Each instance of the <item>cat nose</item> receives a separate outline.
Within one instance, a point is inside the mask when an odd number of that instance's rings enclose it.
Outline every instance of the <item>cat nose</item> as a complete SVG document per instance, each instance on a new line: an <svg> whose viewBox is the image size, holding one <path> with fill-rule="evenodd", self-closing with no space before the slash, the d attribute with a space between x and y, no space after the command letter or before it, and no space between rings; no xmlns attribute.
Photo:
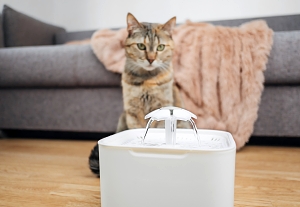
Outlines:
<svg viewBox="0 0 300 207"><path fill-rule="evenodd" d="M153 64L151 63L155 60L153 59L147 59L150 64Z"/></svg>

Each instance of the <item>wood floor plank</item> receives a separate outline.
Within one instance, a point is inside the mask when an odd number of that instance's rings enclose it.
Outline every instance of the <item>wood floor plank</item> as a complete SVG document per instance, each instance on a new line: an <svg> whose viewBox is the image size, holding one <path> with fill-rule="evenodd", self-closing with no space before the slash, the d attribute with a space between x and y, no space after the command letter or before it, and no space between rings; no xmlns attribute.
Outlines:
<svg viewBox="0 0 300 207"><path fill-rule="evenodd" d="M58 206L71 207L69 206L87 207L100 206L100 180L96 176L92 174L88 168L88 157L91 150L96 143L95 141L72 141L50 140L28 139L0 139L0 206L6 207L25 206ZM237 152L236 161L235 196L235 207L300 207L300 148L284 147L269 147L248 146Z"/></svg>
<svg viewBox="0 0 300 207"><path fill-rule="evenodd" d="M93 175L88 168L88 156L90 151L96 142L44 140L25 140L10 139L6 140L0 140L0 206L14 207L17 206L99 206L100 200L99 185L99 178Z"/></svg>

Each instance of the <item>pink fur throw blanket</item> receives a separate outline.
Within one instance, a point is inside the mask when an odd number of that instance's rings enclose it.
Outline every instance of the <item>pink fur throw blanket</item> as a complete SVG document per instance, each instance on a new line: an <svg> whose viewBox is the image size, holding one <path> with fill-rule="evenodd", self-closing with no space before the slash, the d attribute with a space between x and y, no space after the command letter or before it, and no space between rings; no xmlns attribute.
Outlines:
<svg viewBox="0 0 300 207"><path fill-rule="evenodd" d="M179 88L185 104L185 108L196 114L198 118L196 121L197 127L203 129L212 129L229 131L234 136L238 150L248 141L252 133L257 116L261 95L263 88L264 77L263 72L266 68L266 65L272 45L272 40L273 32L264 21L259 20L244 24L239 27L229 27L215 26L205 23L196 23L188 22L175 28L172 35L175 45L175 50L173 56L173 64L175 81ZM91 40L91 45L95 54L108 70L119 73L121 73L125 64L125 59L124 42L127 36L126 28L117 31L107 30L100 30L94 33Z"/></svg>

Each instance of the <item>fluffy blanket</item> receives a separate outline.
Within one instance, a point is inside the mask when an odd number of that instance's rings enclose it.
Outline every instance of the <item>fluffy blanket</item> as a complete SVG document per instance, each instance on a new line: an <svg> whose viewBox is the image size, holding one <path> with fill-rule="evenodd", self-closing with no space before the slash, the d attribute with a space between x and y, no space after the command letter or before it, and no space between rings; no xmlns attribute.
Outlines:
<svg viewBox="0 0 300 207"><path fill-rule="evenodd" d="M196 122L198 128L207 129L225 130L231 132L236 142L237 149L241 148L249 139L253 131L254 124L256 120L263 86L264 78L263 72L266 68L266 65L272 44L272 37L273 33L264 21L260 20L244 24L239 27L231 27L214 26L210 24L188 22L175 28L173 32L173 37L175 44L175 51L173 57L173 63L175 82L179 87L185 104L185 108L196 114L198 118ZM125 62L124 42L127 35L126 29L122 29L117 31L107 30L100 30L94 33L91 40L91 45L95 54L108 70L119 73L123 70Z"/></svg>

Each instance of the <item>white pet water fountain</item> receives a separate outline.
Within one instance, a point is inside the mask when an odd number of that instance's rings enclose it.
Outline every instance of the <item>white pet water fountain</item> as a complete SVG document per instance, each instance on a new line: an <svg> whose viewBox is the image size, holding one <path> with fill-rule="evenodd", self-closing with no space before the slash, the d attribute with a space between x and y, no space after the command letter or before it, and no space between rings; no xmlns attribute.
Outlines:
<svg viewBox="0 0 300 207"><path fill-rule="evenodd" d="M197 118L194 114L184 109L173 107L165 107L154 111L145 116L146 119L150 118L148 123L146 129L134 129L121 132L103 139L98 142L99 147L101 190L101 207L234 207L234 186L236 146L231 134L223 131L209 130L198 130L192 118ZM177 120L188 121L192 124L192 129L176 129ZM162 121L165 120L165 129L150 128L152 121Z"/></svg>

